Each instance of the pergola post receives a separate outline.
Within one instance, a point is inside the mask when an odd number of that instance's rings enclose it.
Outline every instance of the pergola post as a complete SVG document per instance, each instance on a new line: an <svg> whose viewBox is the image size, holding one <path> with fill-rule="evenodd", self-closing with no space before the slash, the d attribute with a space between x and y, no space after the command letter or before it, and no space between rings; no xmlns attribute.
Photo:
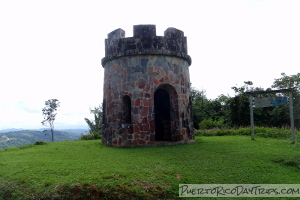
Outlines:
<svg viewBox="0 0 300 200"><path fill-rule="evenodd" d="M251 139L254 140L254 123L253 108L253 97L250 93L249 98L250 105L249 103L250 111L250 115L251 129Z"/></svg>
<svg viewBox="0 0 300 200"><path fill-rule="evenodd" d="M291 133L292 131L291 137L292 143L293 145L296 141L296 137L294 127L294 121L293 106L293 97L292 92L289 92L289 97L290 107L289 105L290 109L290 113L291 129Z"/></svg>

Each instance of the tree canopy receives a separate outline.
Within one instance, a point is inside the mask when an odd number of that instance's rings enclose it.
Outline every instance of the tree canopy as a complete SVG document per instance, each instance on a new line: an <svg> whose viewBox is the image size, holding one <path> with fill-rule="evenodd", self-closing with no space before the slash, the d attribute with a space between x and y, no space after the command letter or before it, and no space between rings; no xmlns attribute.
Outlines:
<svg viewBox="0 0 300 200"><path fill-rule="evenodd" d="M295 123L296 127L300 128L300 97L299 93L300 89L300 73L289 76L284 73L282 73L280 78L274 79L274 83L269 88L265 89L258 87L254 87L254 83L251 81L245 81L243 86L233 86L232 88L235 93L234 97L227 96L222 94L217 98L212 100L207 98L205 94L205 90L200 91L194 88L191 89L192 97L193 112L194 124L195 129L216 127L218 128L246 126L250 126L250 119L249 98L246 92L253 91L266 91L273 90L270 88L279 89L294 88L295 90L293 95ZM289 110L288 103L284 105L271 107L257 108L254 109L255 121L256 126L280 127L285 126L289 126L290 121L289 116ZM288 96L288 94L264 94L264 96L271 97L280 96Z"/></svg>

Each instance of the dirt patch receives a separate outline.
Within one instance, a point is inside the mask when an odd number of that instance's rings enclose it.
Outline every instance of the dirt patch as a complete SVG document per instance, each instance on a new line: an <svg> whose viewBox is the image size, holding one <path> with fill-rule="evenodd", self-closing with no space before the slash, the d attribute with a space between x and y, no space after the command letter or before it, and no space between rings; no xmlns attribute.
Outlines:
<svg viewBox="0 0 300 200"><path fill-rule="evenodd" d="M279 158L281 159L272 160L272 162L277 164L281 164L285 166L294 167L298 169L300 169L300 160L299 158L289 159L285 159Z"/></svg>
<svg viewBox="0 0 300 200"><path fill-rule="evenodd" d="M139 191L132 187L128 185L121 185L111 188L100 188L99 186L95 185L80 184L73 186L63 186L56 188L56 192L60 195L58 199L64 198L62 199L73 199L92 200L105 199L109 200L124 199L130 199L137 200L144 199L176 199L176 197L174 198L174 194L172 194L168 191L166 187L158 186L140 181L141 182L135 182L134 186L135 185L143 186Z"/></svg>

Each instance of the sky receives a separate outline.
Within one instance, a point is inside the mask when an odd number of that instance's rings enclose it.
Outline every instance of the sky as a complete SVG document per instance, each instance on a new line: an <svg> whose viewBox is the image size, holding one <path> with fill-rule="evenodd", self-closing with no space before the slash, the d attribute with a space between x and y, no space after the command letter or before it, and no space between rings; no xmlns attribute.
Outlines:
<svg viewBox="0 0 300 200"><path fill-rule="evenodd" d="M173 27L183 31L187 38L188 46L188 53L192 59L192 64L189 69L192 86L200 91L204 90L208 99L216 99L220 94L235 96L231 86L242 86L245 81L252 81L255 87L261 87L266 88L271 86L275 78L280 78L282 72L291 75L298 73L300 64L300 29L299 25L300 15L300 0L197 0L173 1L165 0L138 1L68 0L0 0L0 129L14 128L33 129L43 128L41 123L43 119L42 110L46 100L55 98L61 102L54 125L58 128L88 128L83 118L93 118L89 109L101 105L103 97L103 77L104 71L101 65L101 60L105 54L104 40L110 32L121 27L126 33L125 37L133 37L133 25L144 24L155 24L157 36L163 36L164 31L169 27Z"/></svg>

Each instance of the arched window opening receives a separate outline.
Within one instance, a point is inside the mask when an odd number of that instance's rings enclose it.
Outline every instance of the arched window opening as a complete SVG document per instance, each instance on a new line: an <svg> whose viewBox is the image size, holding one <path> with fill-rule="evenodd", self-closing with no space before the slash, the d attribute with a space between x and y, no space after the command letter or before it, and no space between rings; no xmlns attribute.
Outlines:
<svg viewBox="0 0 300 200"><path fill-rule="evenodd" d="M123 95L122 104L122 124L129 124L127 125L131 124L131 98L129 96L125 95L124 97Z"/></svg>

